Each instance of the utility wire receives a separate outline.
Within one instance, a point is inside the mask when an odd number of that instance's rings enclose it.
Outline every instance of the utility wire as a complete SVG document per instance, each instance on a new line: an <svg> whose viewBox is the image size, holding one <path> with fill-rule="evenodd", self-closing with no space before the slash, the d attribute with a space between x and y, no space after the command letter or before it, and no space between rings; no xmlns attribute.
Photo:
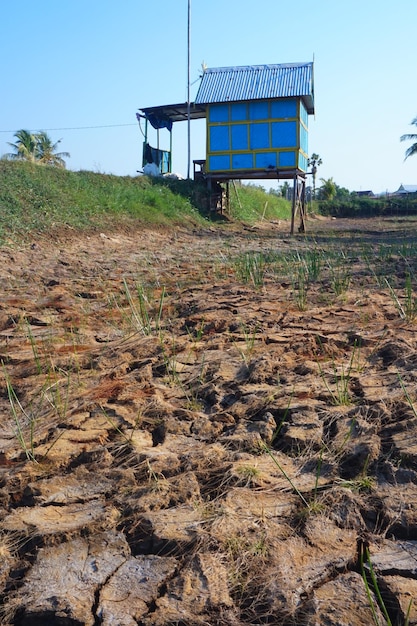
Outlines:
<svg viewBox="0 0 417 626"><path fill-rule="evenodd" d="M91 129L110 128L119 127L136 126L136 123L128 123L126 124L114 124L110 125L92 126L73 127L59 128L53 128L41 129L47 131L61 131L78 130ZM13 133L18 132L18 130L0 130L0 133Z"/></svg>

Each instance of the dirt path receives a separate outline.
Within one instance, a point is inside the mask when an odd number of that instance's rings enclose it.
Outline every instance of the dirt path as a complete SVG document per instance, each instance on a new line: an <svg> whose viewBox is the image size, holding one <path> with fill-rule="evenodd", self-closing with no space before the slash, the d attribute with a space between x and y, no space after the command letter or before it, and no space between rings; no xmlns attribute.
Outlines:
<svg viewBox="0 0 417 626"><path fill-rule="evenodd" d="M0 567L2 623L10 625L180 625L301 624L310 625L371 624L375 614L380 624L417 622L417 417L415 412L417 347L415 286L417 239L412 220L358 220L310 220L308 235L289 237L287 223L241 227L229 224L220 229L92 233L79 237L70 232L36 239L26 246L0 249L0 357L3 365L0 374Z"/></svg>

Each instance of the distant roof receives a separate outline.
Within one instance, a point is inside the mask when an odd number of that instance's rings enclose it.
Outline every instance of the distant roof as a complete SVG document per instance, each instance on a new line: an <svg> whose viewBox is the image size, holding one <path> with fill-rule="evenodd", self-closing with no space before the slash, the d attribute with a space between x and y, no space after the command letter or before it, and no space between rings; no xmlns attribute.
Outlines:
<svg viewBox="0 0 417 626"><path fill-rule="evenodd" d="M353 192L358 196L364 197L373 197L374 195L373 191L371 190L359 190L361 191L357 191Z"/></svg>
<svg viewBox="0 0 417 626"><path fill-rule="evenodd" d="M417 193L417 185L405 185L401 184L399 188L395 193L396 194L402 194L413 193Z"/></svg>
<svg viewBox="0 0 417 626"><path fill-rule="evenodd" d="M211 68L205 69L195 101L197 105L227 102L276 98L302 97L309 114L314 113L314 95L313 62L307 63L291 63L283 64Z"/></svg>

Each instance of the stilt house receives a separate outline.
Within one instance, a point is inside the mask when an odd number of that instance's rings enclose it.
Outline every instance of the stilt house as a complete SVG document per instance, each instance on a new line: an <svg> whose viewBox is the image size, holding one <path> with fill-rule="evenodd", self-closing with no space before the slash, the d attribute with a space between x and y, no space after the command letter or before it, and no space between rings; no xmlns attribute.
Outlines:
<svg viewBox="0 0 417 626"><path fill-rule="evenodd" d="M171 163L171 149L165 153L149 146L147 139L147 121L156 129L168 128L171 133L173 122L206 118L206 153L204 159L194 161L194 177L204 180L215 197L220 184L235 180L288 179L294 180L293 207L293 220L298 208L302 219L300 230L304 225L305 203L305 181L308 164L308 116L314 113L314 95L313 62L268 65L210 68L205 70L194 102L143 108L140 115L146 119L143 166L154 158L161 172L170 171Z"/></svg>

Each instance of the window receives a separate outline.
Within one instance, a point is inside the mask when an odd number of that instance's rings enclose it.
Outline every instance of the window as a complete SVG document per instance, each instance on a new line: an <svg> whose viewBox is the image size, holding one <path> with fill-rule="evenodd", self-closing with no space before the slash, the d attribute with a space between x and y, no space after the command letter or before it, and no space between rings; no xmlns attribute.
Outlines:
<svg viewBox="0 0 417 626"><path fill-rule="evenodd" d="M258 123L256 124L250 124L250 149L266 149L270 147L269 132L269 123Z"/></svg>
<svg viewBox="0 0 417 626"><path fill-rule="evenodd" d="M232 150L247 150L249 145L248 138L248 124L232 124L231 127L231 144Z"/></svg>
<svg viewBox="0 0 417 626"><path fill-rule="evenodd" d="M229 125L223 126L210 126L210 152L223 151L227 151L230 149L229 132Z"/></svg>
<svg viewBox="0 0 417 626"><path fill-rule="evenodd" d="M239 103L234 103L230 105L231 111L231 120L234 121L245 121L248 119L247 110L247 104L245 103L237 102Z"/></svg>
<svg viewBox="0 0 417 626"><path fill-rule="evenodd" d="M209 168L211 171L216 170L230 170L230 159L229 155L219 155L217 156L210 156L209 161Z"/></svg>
<svg viewBox="0 0 417 626"><path fill-rule="evenodd" d="M264 169L272 168L276 168L277 164L277 156L275 152L267 152L261 153L256 154L255 158L256 168L266 168Z"/></svg>
<svg viewBox="0 0 417 626"><path fill-rule="evenodd" d="M209 118L210 122L229 122L229 108L228 104L217 104L215 105L211 105L209 111Z"/></svg>
<svg viewBox="0 0 417 626"><path fill-rule="evenodd" d="M290 122L282 121L284 122L272 122L272 147L276 148L289 147L297 147L297 142L296 121Z"/></svg>
<svg viewBox="0 0 417 626"><path fill-rule="evenodd" d="M268 105L268 101L255 101L249 103L249 118L252 120L265 120L269 118Z"/></svg>

